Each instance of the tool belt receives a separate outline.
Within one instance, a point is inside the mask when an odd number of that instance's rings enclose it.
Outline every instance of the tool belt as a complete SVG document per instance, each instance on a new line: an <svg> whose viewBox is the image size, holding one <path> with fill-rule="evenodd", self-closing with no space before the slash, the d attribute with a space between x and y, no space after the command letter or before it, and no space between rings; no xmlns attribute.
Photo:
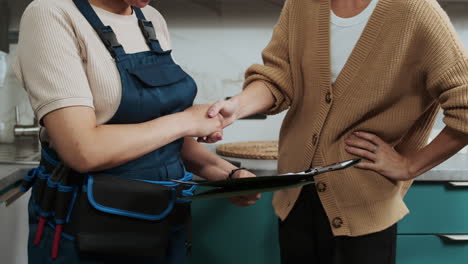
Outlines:
<svg viewBox="0 0 468 264"><path fill-rule="evenodd" d="M22 191L26 192L33 187L32 197L35 211L39 218L39 223L34 244L39 245L45 224L55 228L55 237L52 249L52 259L56 258L58 254L59 242L63 231L63 237L75 240L79 251L85 253L148 257L160 257L165 256L169 244L171 229L176 225L191 225L190 204L181 198L193 195L194 187L182 186L176 183L167 181L147 181L123 178L101 173L81 174L72 170L43 150L41 164L38 168L31 169L25 177L22 186ZM187 172L183 180L190 180L193 176ZM186 239L190 242L190 236Z"/></svg>

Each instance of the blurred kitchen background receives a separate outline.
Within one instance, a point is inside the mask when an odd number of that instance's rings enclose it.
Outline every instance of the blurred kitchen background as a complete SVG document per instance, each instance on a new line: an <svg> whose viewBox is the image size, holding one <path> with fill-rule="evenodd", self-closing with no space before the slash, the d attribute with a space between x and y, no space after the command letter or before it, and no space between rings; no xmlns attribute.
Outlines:
<svg viewBox="0 0 468 264"><path fill-rule="evenodd" d="M261 63L261 52L268 42L282 6L282 0L156 0L153 4L158 8L167 21L171 35L175 59L197 82L199 90L195 103L208 103L233 95L241 91L244 72L252 63ZM20 141L27 141L26 137L16 137L13 129L19 125L28 126L34 124L34 118L27 97L21 85L14 77L9 66L15 54L20 17L25 7L29 4L30 0L0 0L0 159L10 154L2 154ZM25 241L27 233L26 196L23 196L8 208L0 208L0 263L9 264L27 264ZM231 142L261 140L277 140L283 114L261 120L242 120L225 130L224 142ZM448 13L458 33L468 48L468 0L439 1ZM433 136L444 127L440 117L434 129ZM14 155L33 159L32 153L25 151ZM266 236L265 241L277 238ZM222 263L214 260L205 263ZM2 169L0 163L0 180ZM413 263L430 263L422 261ZM11 171L17 168L9 167ZM271 252L274 257L277 252ZM466 149L461 152L466 153ZM465 245L464 250L468 250Z"/></svg>
<svg viewBox="0 0 468 264"><path fill-rule="evenodd" d="M233 95L241 91L245 71L252 63L261 63L261 52L268 42L282 6L282 0L155 0L153 5L157 7L166 19L170 30L174 52L174 56L178 63L193 76L200 88L195 103L208 103ZM30 0L0 0L0 49L1 53L0 58L0 142L14 142L13 128L16 122L15 108L18 107L21 125L33 124L33 115L26 94L11 72L9 65L15 53L20 16ZM256 120L239 122L225 130L225 142L245 140L273 140L277 138L283 114L260 121ZM468 46L468 6L465 0L439 1L444 6L463 41ZM435 133L444 126L440 119L435 128ZM3 81L2 75L6 70L6 75Z"/></svg>

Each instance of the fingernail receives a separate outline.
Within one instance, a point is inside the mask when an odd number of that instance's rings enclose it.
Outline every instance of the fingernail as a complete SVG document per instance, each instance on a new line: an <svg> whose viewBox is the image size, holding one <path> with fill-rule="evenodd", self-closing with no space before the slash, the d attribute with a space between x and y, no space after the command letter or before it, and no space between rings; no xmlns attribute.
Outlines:
<svg viewBox="0 0 468 264"><path fill-rule="evenodd" d="M209 111L208 115L211 117L215 116L214 115L214 111L210 110L212 111Z"/></svg>

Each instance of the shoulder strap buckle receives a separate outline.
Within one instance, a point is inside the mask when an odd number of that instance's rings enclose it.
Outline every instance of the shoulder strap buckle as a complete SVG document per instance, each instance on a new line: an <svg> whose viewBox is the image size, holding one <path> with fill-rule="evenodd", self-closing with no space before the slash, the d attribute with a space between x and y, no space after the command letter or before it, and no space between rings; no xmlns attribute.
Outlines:
<svg viewBox="0 0 468 264"><path fill-rule="evenodd" d="M95 29L100 38L104 44L111 54L115 54L115 49L118 48L122 48L122 46L118 41L116 36L114 32L110 26L103 26L105 27L97 28Z"/></svg>
<svg viewBox="0 0 468 264"><path fill-rule="evenodd" d="M158 41L157 38L154 28L154 27L151 21L143 20L144 19L139 19L138 22L140 28L142 32L142 33L147 41L147 42L154 41Z"/></svg>

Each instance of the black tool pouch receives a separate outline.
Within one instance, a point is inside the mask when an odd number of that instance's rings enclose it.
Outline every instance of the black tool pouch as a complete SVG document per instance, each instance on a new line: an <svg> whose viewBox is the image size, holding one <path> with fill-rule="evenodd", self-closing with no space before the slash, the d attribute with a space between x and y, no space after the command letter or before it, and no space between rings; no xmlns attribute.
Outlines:
<svg viewBox="0 0 468 264"><path fill-rule="evenodd" d="M159 184L143 181L127 179L103 174L88 176L74 210L71 222L75 221L74 226L78 247L81 252L96 254L106 254L132 256L160 257L166 254L169 242L171 227L174 222L173 217L183 222L190 218L189 214L189 206L183 207L188 213L175 212L176 189Z"/></svg>

